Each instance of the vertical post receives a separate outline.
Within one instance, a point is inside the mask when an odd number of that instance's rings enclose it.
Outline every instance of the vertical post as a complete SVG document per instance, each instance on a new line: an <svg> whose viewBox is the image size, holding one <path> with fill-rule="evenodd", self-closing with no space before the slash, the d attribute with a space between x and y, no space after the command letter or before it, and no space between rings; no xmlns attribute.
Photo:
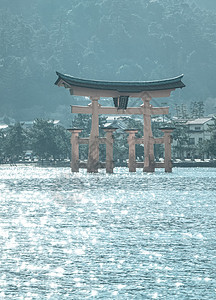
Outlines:
<svg viewBox="0 0 216 300"><path fill-rule="evenodd" d="M152 130L151 125L151 107L150 102L151 98L147 93L142 99L144 103L143 108L144 128L144 157L145 155L144 162L144 166L143 171L146 172L154 172L155 169L154 164L154 147Z"/></svg>
<svg viewBox="0 0 216 300"><path fill-rule="evenodd" d="M165 168L165 172L172 172L172 168L171 153L171 133L173 132L174 128L163 128L160 130L164 132L164 148L165 156L164 160Z"/></svg>
<svg viewBox="0 0 216 300"><path fill-rule="evenodd" d="M92 102L91 104L92 110L92 124L90 136L89 140L89 144L87 168L87 172L97 173L98 172L99 156L99 124L98 109L99 105L98 102L99 98L91 98Z"/></svg>
<svg viewBox="0 0 216 300"><path fill-rule="evenodd" d="M113 132L117 129L115 128L107 128L103 130L106 132L106 172L109 173L113 173L114 164L113 163Z"/></svg>
<svg viewBox="0 0 216 300"><path fill-rule="evenodd" d="M68 131L72 133L71 138L71 171L74 172L79 172L79 143L78 141L79 137L79 133L83 130L81 129L68 129Z"/></svg>
<svg viewBox="0 0 216 300"><path fill-rule="evenodd" d="M129 150L129 165L128 163L129 168L129 172L136 172L136 162L135 145L135 133L136 133L139 131L135 129L131 129L129 130L124 130L129 134L128 138Z"/></svg>

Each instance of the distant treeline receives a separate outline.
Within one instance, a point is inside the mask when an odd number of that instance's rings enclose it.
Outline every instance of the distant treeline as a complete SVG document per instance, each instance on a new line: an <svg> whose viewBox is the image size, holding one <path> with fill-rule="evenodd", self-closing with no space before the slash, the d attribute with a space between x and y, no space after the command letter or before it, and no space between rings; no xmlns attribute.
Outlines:
<svg viewBox="0 0 216 300"><path fill-rule="evenodd" d="M60 159L64 159L69 157L70 149L70 134L66 131L64 127L60 126L55 126L54 122L41 119L36 119L31 128L24 128L20 122L8 127L6 130L0 130L0 157L1 163L8 162L14 163L20 160L30 159L33 160L35 156L36 158L41 160Z"/></svg>
<svg viewBox="0 0 216 300"><path fill-rule="evenodd" d="M71 134L62 125L56 125L54 121L40 119L36 119L31 127L25 128L20 122L9 126L5 129L0 129L0 163L15 163L19 161L30 160L63 160L71 158L71 147L70 138ZM207 156L216 157L216 120L215 124L208 129L212 132L210 140L205 140L196 147L190 143L187 127L178 125L173 133L173 139L177 141L177 145L173 148L176 157L184 158L184 151L186 147L188 151L194 151L198 150L201 159L206 152ZM115 124L117 129L114 133L114 161L120 164L124 162L128 159L128 151L127 134L124 129L131 128L135 128L138 130L137 137L143 137L143 125L141 121L126 117ZM74 119L72 124L72 128L76 128L83 129L79 137L88 137L91 129L91 116L78 114ZM162 134L160 129L163 123L159 122L152 122L153 137L161 137ZM80 160L86 160L88 157L88 145L80 145ZM103 137L105 133L103 129L107 121L107 117L100 117L99 122L99 135ZM136 159L143 161L144 153L143 145L136 145ZM157 144L154 149L156 159L164 156L164 150L162 145ZM105 162L106 156L106 149L105 145L100 145L100 160Z"/></svg>

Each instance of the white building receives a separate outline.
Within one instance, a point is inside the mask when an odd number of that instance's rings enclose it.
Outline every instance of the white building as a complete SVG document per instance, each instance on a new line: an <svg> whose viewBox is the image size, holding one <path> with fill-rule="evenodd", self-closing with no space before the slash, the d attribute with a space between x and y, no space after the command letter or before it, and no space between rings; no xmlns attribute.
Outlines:
<svg viewBox="0 0 216 300"><path fill-rule="evenodd" d="M175 122L175 126L177 130L175 135L173 134L175 137L172 144L173 150L173 158L187 159L203 159L208 158L208 153L205 152L205 141L210 140L211 136L210 125L214 125L215 117L204 117L191 120L179 120Z"/></svg>
<svg viewBox="0 0 216 300"><path fill-rule="evenodd" d="M209 130L209 125L213 125L214 123L214 117L205 117L201 118L200 118L189 121L187 121L185 125L188 126L189 144L192 145L197 145L205 140L209 140L211 137L211 133Z"/></svg>

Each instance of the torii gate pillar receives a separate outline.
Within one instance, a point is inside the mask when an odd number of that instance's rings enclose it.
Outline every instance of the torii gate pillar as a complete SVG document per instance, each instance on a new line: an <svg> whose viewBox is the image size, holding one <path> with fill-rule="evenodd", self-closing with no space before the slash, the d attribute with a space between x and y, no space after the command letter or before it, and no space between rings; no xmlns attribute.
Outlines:
<svg viewBox="0 0 216 300"><path fill-rule="evenodd" d="M96 173L98 172L99 158L99 117L98 110L99 106L98 102L99 98L91 98L92 103L90 104L92 107L92 124L90 136L89 141L88 161L87 164L87 172L92 173Z"/></svg>
<svg viewBox="0 0 216 300"><path fill-rule="evenodd" d="M155 171L154 162L154 146L152 130L151 123L151 107L150 102L151 98L147 93L142 99L144 103L143 105L144 109L143 111L144 123L144 166L143 171L146 172L153 172Z"/></svg>
<svg viewBox="0 0 216 300"><path fill-rule="evenodd" d="M124 131L129 134L128 138L129 152L129 162L128 164L129 168L129 172L136 172L136 162L135 145L135 134L139 131L135 129L129 129Z"/></svg>
<svg viewBox="0 0 216 300"><path fill-rule="evenodd" d="M71 171L74 172L79 172L79 140L78 142L79 137L79 133L82 132L82 129L68 129L69 133L70 131L72 135L71 136Z"/></svg>
<svg viewBox="0 0 216 300"><path fill-rule="evenodd" d="M106 172L109 173L113 173L114 164L113 161L113 133L117 128L106 128L102 129L106 132Z"/></svg>
<svg viewBox="0 0 216 300"><path fill-rule="evenodd" d="M172 168L171 151L171 133L173 132L174 128L164 128L160 130L164 132L164 150L165 154L164 156L165 172L172 172Z"/></svg>

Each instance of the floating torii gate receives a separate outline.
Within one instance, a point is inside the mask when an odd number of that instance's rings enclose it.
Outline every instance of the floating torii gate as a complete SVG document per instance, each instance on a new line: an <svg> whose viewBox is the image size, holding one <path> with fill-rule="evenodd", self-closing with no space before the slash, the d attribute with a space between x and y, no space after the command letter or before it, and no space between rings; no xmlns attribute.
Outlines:
<svg viewBox="0 0 216 300"><path fill-rule="evenodd" d="M71 113L92 114L92 124L90 138L79 138L79 133L83 130L77 129L70 129L71 135L72 153L71 164L72 172L79 172L79 144L89 144L89 149L87 167L87 172L98 172L99 164L99 143L106 143L106 170L109 174L113 172L113 136L114 128L110 128L106 129L106 138L99 138L99 114L130 115L143 115L144 121L144 135L141 139L135 137L136 130L133 129L125 131L129 134L128 138L129 148L129 171L135 172L137 167L143 167L143 172L154 172L156 167L164 167L166 172L172 172L171 153L171 140L170 135L174 128L165 128L161 130L165 133L163 138L154 138L152 133L151 122L151 115L163 115L169 113L169 107L153 107L150 103L151 98L165 97L169 97L171 92L178 88L186 87L181 80L183 75L173 78L157 81L129 81L131 82L121 81L116 82L109 81L89 80L77 78L57 72L58 79L55 84L69 89L71 95L84 96L90 97L91 101L88 107L80 106L71 106ZM165 162L159 164L154 161L154 144L160 144L164 143L165 147ZM135 144L144 144L144 163L137 163L135 158ZM102 97L113 97L114 107L103 107L97 102ZM139 107L127 107L129 97L142 98L143 104Z"/></svg>

